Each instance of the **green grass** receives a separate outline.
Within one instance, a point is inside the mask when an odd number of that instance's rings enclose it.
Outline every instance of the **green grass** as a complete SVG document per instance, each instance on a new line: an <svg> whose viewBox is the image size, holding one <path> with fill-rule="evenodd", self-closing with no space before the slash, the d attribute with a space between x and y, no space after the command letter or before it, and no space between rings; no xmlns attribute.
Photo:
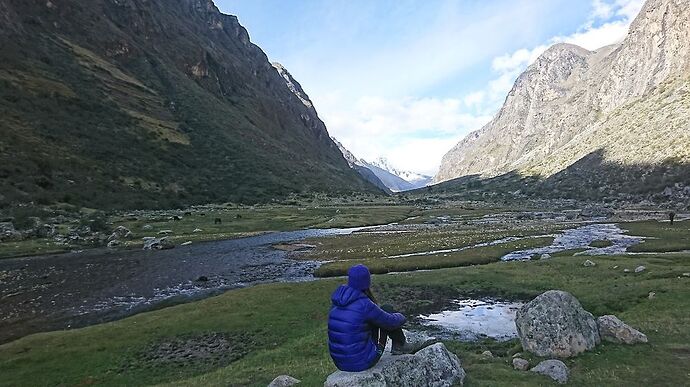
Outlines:
<svg viewBox="0 0 690 387"><path fill-rule="evenodd" d="M0 259L4 258L26 256L59 253L70 251L71 247L59 244L50 239L28 239L30 240L16 241L8 241L0 243Z"/></svg>
<svg viewBox="0 0 690 387"><path fill-rule="evenodd" d="M322 280L308 283L264 285L230 292L201 301L138 315L116 322L71 331L37 334L0 346L0 385L21 386L98 384L103 385L140 385L162 383L178 385L241 385L264 386L276 375L289 374L302 380L305 386L321 385L326 376L335 369L328 355L326 343L326 321L330 293L340 281ZM599 257L597 268L583 268L579 260L566 257L543 261L496 263L486 265L374 277L375 289L380 300L396 302L418 288L418 298L443 292L447 296L482 293L510 299L526 299L549 289L562 289L573 293L587 309L596 315L614 314L649 335L650 344L632 346L605 344L590 352L566 362L571 370L571 385L685 385L688 380L687 364L690 351L690 298L688 294L689 278L681 277L681 273L690 271L690 255L619 257ZM138 353L150 343L168 338L204 332L221 332L250 335L255 343L253 350L240 360L206 373L194 366L171 368L137 367L121 370L122 365L136 361ZM475 344L447 343L463 360L469 386L549 385L546 378L511 370L508 355L515 343L501 344L489 342ZM638 274L624 274L621 268L633 268L643 263L648 271ZM491 349L498 357L488 360L477 355L485 349ZM658 293L653 301L646 298L649 291Z"/></svg>
<svg viewBox="0 0 690 387"><path fill-rule="evenodd" d="M529 225L518 227L514 226L510 227L501 226L488 229L474 225L454 224L439 228L422 228L412 232L386 233L355 233L346 236L328 237L312 239L307 242L313 244L318 247L302 256L306 259L323 260L338 260L370 258L383 258L394 255L467 247L508 237L519 237L541 235L548 235L566 228L561 225Z"/></svg>
<svg viewBox="0 0 690 387"><path fill-rule="evenodd" d="M205 209L195 209L190 211L191 215L184 215L185 211L177 210L166 212L166 215L138 215L134 217L123 215L114 215L107 218L107 233L118 226L124 226L132 231L132 239L124 241L120 248L141 248L143 237L157 236L160 230L173 230L169 237L176 244L188 241L196 242L229 239L272 231L285 231L309 228L341 228L385 224L406 219L412 211L416 211L415 207L400 205L386 205L380 202L367 205L360 204L354 205L341 204L328 206L311 204L295 205L223 206L209 206ZM66 245L60 244L51 239L41 239L34 238L21 241L8 241L0 243L0 259L22 256L57 253L95 247L76 244ZM78 226L75 222L57 225L59 232L65 235L69 227ZM174 215L180 216L181 220L177 221L169 219ZM215 224L215 218L221 218L222 224ZM151 225L151 230L145 230L144 225ZM194 229L201 229L201 232L194 233Z"/></svg>
<svg viewBox="0 0 690 387"><path fill-rule="evenodd" d="M647 221L639 222L621 223L621 227L629 231L629 235L643 236L649 238L642 243L630 248L629 251L634 252L672 252L690 250L690 221L686 221L676 222L672 225L668 222Z"/></svg>
<svg viewBox="0 0 690 387"><path fill-rule="evenodd" d="M604 248L613 245L613 242L612 242L608 240L595 240L597 241L592 241L589 246L596 248Z"/></svg>
<svg viewBox="0 0 690 387"><path fill-rule="evenodd" d="M553 242L553 237L543 237L539 238L530 238L523 240L499 245L473 248L456 252L431 255L384 259L378 258L372 258L331 262L324 264L316 270L315 276L322 277L328 277L346 275L349 268L357 264L364 264L370 269L371 273L382 274L393 272L401 272L419 270L425 270L474 265L481 265L499 261L501 257L513 251L538 247L547 246Z"/></svg>

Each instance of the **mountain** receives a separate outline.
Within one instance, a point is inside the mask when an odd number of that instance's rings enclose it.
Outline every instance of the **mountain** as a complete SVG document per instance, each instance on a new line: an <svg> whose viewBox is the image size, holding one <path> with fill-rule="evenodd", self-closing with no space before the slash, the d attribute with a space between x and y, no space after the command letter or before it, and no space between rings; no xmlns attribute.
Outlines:
<svg viewBox="0 0 690 387"><path fill-rule="evenodd" d="M332 138L350 167L360 174L363 178L371 183L388 194L391 194L392 192L388 186L382 182L380 178L369 168L360 160L356 157L338 141L334 138Z"/></svg>
<svg viewBox="0 0 690 387"><path fill-rule="evenodd" d="M378 187L385 187L385 191L389 193L407 191L412 190L426 186L431 181L431 177L407 171L400 171L391 166L385 158L379 158L373 162L368 162L355 156L338 141L334 137L333 140L340 149L348 164L367 180L371 182Z"/></svg>
<svg viewBox="0 0 690 387"><path fill-rule="evenodd" d="M619 44L591 51L569 44L557 44L546 51L518 78L499 112L486 126L469 135L446 154L434 182L438 183L462 177L476 176L485 179L509 175L519 179L531 178L563 197L578 192L586 197L598 197L617 194L661 190L666 186L689 181L690 145L690 10L687 0L648 0L631 26L627 37Z"/></svg>
<svg viewBox="0 0 690 387"><path fill-rule="evenodd" d="M369 164L401 178L411 184L412 188L409 189L414 189L423 187L427 185L432 181L432 177L409 171L400 170L392 166L386 158L380 157Z"/></svg>
<svg viewBox="0 0 690 387"><path fill-rule="evenodd" d="M222 14L211 0L0 0L0 207L20 203L67 203L97 208L131 208L166 207L218 201L259 202L282 197L290 193L326 192L335 194L357 192L381 192L350 169L297 81L289 81L270 64L264 52L253 43L235 16Z"/></svg>

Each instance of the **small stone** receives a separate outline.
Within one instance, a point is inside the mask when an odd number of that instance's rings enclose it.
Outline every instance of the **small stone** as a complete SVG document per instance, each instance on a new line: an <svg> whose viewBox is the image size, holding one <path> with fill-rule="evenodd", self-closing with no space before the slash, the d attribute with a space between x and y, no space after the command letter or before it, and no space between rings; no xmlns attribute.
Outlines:
<svg viewBox="0 0 690 387"><path fill-rule="evenodd" d="M482 356L488 358L492 358L494 357L492 352L487 350L487 351L482 352Z"/></svg>
<svg viewBox="0 0 690 387"><path fill-rule="evenodd" d="M529 371L533 372L547 376L551 378L558 383L563 384L568 381L569 371L566 365L562 361L553 359L551 360L546 360L541 362L536 366Z"/></svg>
<svg viewBox="0 0 690 387"><path fill-rule="evenodd" d="M686 277L690 277L690 272L686 272L681 274L683 275L681 276Z"/></svg>
<svg viewBox="0 0 690 387"><path fill-rule="evenodd" d="M625 274L626 273L630 273L630 269L627 269L627 268L623 270Z"/></svg>
<svg viewBox="0 0 690 387"><path fill-rule="evenodd" d="M517 358L522 356L522 353L520 352L516 353L511 357L513 358Z"/></svg>
<svg viewBox="0 0 690 387"><path fill-rule="evenodd" d="M619 267L620 266L616 265L612 268L614 269L618 269Z"/></svg>
<svg viewBox="0 0 690 387"><path fill-rule="evenodd" d="M650 300L655 298L656 297L656 293L654 292L649 292L648 296L648 300L649 298Z"/></svg>
<svg viewBox="0 0 690 387"><path fill-rule="evenodd" d="M601 338L606 341L617 343L631 344L648 342L647 336L623 322L614 315L606 315L598 318L597 320L597 324Z"/></svg>
<svg viewBox="0 0 690 387"><path fill-rule="evenodd" d="M147 224L141 227L143 228L141 229L146 230L152 230L153 228L153 226L149 224Z"/></svg>
<svg viewBox="0 0 690 387"><path fill-rule="evenodd" d="M160 235L166 235L171 234L174 232L171 230L161 230L157 233Z"/></svg>
<svg viewBox="0 0 690 387"><path fill-rule="evenodd" d="M520 358L514 358L512 361L513 368L520 371L527 371L529 368L529 363L527 360Z"/></svg>
<svg viewBox="0 0 690 387"><path fill-rule="evenodd" d="M635 273L640 273L646 270L646 267L641 265L642 266L638 266L635 270Z"/></svg>
<svg viewBox="0 0 690 387"><path fill-rule="evenodd" d="M193 231L193 233L198 233L203 232L203 230L199 228L195 228Z"/></svg>
<svg viewBox="0 0 690 387"><path fill-rule="evenodd" d="M109 241L107 245L108 248L114 248L122 244L121 243L119 240L115 239L110 241Z"/></svg>
<svg viewBox="0 0 690 387"><path fill-rule="evenodd" d="M551 255L547 253L545 253L541 255L540 260L546 260L551 259Z"/></svg>
<svg viewBox="0 0 690 387"><path fill-rule="evenodd" d="M192 241L187 241L183 243L181 243L181 246L187 246L192 244Z"/></svg>
<svg viewBox="0 0 690 387"><path fill-rule="evenodd" d="M282 375L277 377L267 386L270 387L288 387L293 386L301 382L301 381L288 375Z"/></svg>
<svg viewBox="0 0 690 387"><path fill-rule="evenodd" d="M590 260L586 260L583 265L583 266L588 267L592 267L596 266L596 263Z"/></svg>

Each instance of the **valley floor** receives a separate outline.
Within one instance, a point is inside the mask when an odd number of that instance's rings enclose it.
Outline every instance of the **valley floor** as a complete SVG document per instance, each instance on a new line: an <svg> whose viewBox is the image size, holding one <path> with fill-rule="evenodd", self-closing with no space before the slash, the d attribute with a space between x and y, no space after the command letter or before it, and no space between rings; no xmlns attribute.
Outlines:
<svg viewBox="0 0 690 387"><path fill-rule="evenodd" d="M416 316L441 311L457 298L486 296L508 300L527 300L548 289L561 289L571 292L595 315L614 314L648 335L650 344L631 346L604 344L595 350L568 361L572 385L687 385L690 381L687 366L690 360L690 252L690 220L671 224L654 220L629 222L624 214L605 221L647 239L629 248L634 254L591 256L574 255L595 247L606 248L607 240L593 240L588 247L554 252L549 259L501 262L503 255L514 251L552 245L563 231L603 221L574 215L573 211L540 212L500 208L458 206L441 208L392 207L385 210L385 222L378 222L370 214L369 223L398 223L386 227L362 230L351 235L325 236L306 240L316 247L306 252L289 253L294 263L317 262L317 276L340 276L352 263L365 262L376 273L397 272L373 278L378 299L393 304L411 318L410 327L420 329ZM327 352L326 321L332 291L343 279L333 279L293 283L272 283L234 290L209 298L139 314L116 321L73 330L36 333L0 346L0 385L153 385L250 385L263 386L282 373L302 379L304 386L321 385L326 376L335 370ZM520 350L518 341L498 342L489 339L477 342L445 342L463 361L468 385L550 385L542 376L512 370L511 355ZM332 209L334 216L355 216L342 209ZM595 267L582 266L586 258L597 262ZM208 252L199 250L201 255L187 258L205 260ZM496 357L487 359L480 354L490 349ZM6 279L11 273L0 267L0 279ZM634 274L634 267L645 265L647 270Z"/></svg>

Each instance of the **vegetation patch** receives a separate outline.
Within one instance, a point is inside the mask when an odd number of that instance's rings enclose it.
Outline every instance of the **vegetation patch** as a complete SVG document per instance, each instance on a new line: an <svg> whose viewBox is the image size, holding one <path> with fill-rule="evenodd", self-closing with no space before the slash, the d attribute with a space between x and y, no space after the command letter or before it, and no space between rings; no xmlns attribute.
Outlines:
<svg viewBox="0 0 690 387"><path fill-rule="evenodd" d="M251 336L245 333L235 334L216 332L194 335L185 335L161 340L151 343L133 357L135 358L127 363L118 371L124 373L133 371L140 372L165 372L170 368L177 369L183 367L192 369L196 372L207 372L213 369L227 365L241 358L250 352L257 344Z"/></svg>

